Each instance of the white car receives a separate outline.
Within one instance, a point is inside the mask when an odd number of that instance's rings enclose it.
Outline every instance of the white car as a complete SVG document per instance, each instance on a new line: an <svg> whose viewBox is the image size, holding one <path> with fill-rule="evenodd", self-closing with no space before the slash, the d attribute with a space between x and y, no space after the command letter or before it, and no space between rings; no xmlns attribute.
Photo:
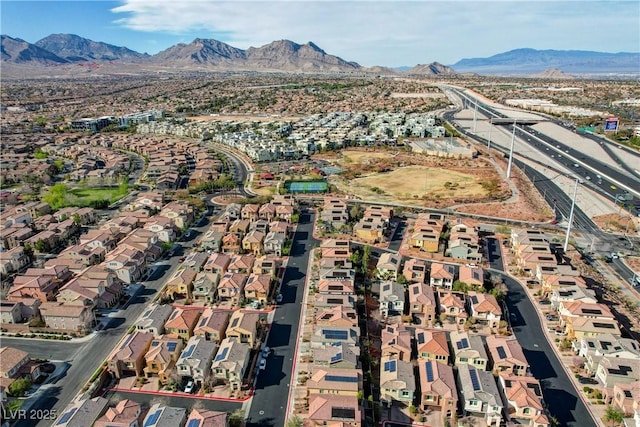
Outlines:
<svg viewBox="0 0 640 427"><path fill-rule="evenodd" d="M276 298L276 302L279 303L281 303L283 299L283 298L282 294L278 294Z"/></svg>
<svg viewBox="0 0 640 427"><path fill-rule="evenodd" d="M259 365L259 370L265 370L266 368L266 358L265 360L264 358L260 360Z"/></svg>
<svg viewBox="0 0 640 427"><path fill-rule="evenodd" d="M194 382L191 380L190 380L185 387L184 392L187 393L192 393L194 388Z"/></svg>
<svg viewBox="0 0 640 427"><path fill-rule="evenodd" d="M262 351L262 357L265 359L269 356L271 349L267 346L266 345Z"/></svg>
<svg viewBox="0 0 640 427"><path fill-rule="evenodd" d="M470 268L476 268L478 267L477 264L473 263L467 263L466 266Z"/></svg>

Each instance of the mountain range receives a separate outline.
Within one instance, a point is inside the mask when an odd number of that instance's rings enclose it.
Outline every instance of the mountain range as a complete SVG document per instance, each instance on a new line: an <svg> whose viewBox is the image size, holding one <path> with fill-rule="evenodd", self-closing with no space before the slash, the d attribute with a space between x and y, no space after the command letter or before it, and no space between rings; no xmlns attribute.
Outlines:
<svg viewBox="0 0 640 427"><path fill-rule="evenodd" d="M197 38L190 43L180 43L154 55L139 53L127 48L90 40L73 34L52 34L32 44L23 40L5 35L1 36L1 62L5 76L12 66L22 71L36 68L46 72L47 67L55 66L60 70L66 70L69 66L90 65L84 69L90 70L111 65L123 67L129 65L141 69L197 69L235 71L256 71L372 73L390 75L454 75L461 73L544 76L553 70L552 75L591 74L616 73L621 74L640 74L640 53L608 53L585 51L572 51L518 49L485 58L467 58L449 66L437 62L393 69L379 66L368 68L351 61L329 54L312 42L300 44L287 40L275 41L257 48L253 47L243 50L217 40Z"/></svg>

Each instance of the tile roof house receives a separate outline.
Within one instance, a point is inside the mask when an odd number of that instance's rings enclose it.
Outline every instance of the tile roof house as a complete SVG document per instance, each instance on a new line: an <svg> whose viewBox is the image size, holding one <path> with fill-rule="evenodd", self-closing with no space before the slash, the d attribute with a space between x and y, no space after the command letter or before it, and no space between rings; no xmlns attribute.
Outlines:
<svg viewBox="0 0 640 427"><path fill-rule="evenodd" d="M382 279L389 280L397 280L399 269L400 271L400 264L401 258L397 255L389 252L385 252L380 255L376 267L376 273L377 277Z"/></svg>
<svg viewBox="0 0 640 427"><path fill-rule="evenodd" d="M322 258L338 258L349 259L352 253L351 249L351 245L349 240L327 239L322 241L321 246L320 244Z"/></svg>
<svg viewBox="0 0 640 427"><path fill-rule="evenodd" d="M256 346L260 337L263 323L260 313L243 311L244 310L237 310L232 313L226 332L226 337L235 339L239 342L248 344L252 349Z"/></svg>
<svg viewBox="0 0 640 427"><path fill-rule="evenodd" d="M337 305L342 305L347 306L351 308L355 308L357 299L355 294L330 294L316 293L313 297L313 306L317 309L322 309L329 308L333 307Z"/></svg>
<svg viewBox="0 0 640 427"><path fill-rule="evenodd" d="M183 346L183 342L181 338L168 336L161 336L153 339L145 356L146 367L144 369L144 373L147 378L157 376L160 382L165 386L174 371L175 365Z"/></svg>
<svg viewBox="0 0 640 427"><path fill-rule="evenodd" d="M362 415L359 403L357 397L352 396L316 395L309 396L309 402L308 419L311 426L329 426L352 427L360 427L362 422Z"/></svg>
<svg viewBox="0 0 640 427"><path fill-rule="evenodd" d="M437 293L441 316L443 316L448 320L460 326L464 325L464 324L468 318L468 315L465 309L465 295L462 293L443 290L437 291Z"/></svg>
<svg viewBox="0 0 640 427"><path fill-rule="evenodd" d="M413 401L416 388L412 363L386 356L381 358L380 363L380 400L388 402L397 401L404 402L408 404Z"/></svg>
<svg viewBox="0 0 640 427"><path fill-rule="evenodd" d="M426 411L432 409L441 412L440 418L447 419L452 426L457 411L458 393L453 371L452 367L444 363L437 362L432 360L426 360L420 359L418 363L419 377L421 394L420 397L420 405L422 409Z"/></svg>
<svg viewBox="0 0 640 427"><path fill-rule="evenodd" d="M165 333L164 325L174 310L173 306L167 304L165 305L155 304L155 303L148 306L146 310L135 324L137 330L141 332L146 332L152 334L155 338Z"/></svg>
<svg viewBox="0 0 640 427"><path fill-rule="evenodd" d="M446 332L439 330L429 330L421 328L416 328L414 333L415 337L418 357L424 359L435 360L444 363L448 363L450 354Z"/></svg>
<svg viewBox="0 0 640 427"><path fill-rule="evenodd" d="M128 399L123 399L117 403L114 407L109 407L104 414L95 421L94 427L138 427L143 419L143 412L139 403Z"/></svg>
<svg viewBox="0 0 640 427"><path fill-rule="evenodd" d="M605 357L640 359L640 344L636 341L632 339L624 338L610 334L601 334L595 337L584 337L573 346L577 351L578 355L584 358L584 368L587 373L591 375L595 374L598 365L601 359Z"/></svg>
<svg viewBox="0 0 640 427"><path fill-rule="evenodd" d="M436 262L431 262L430 281L430 286L437 287L446 289L451 290L454 282L456 278L455 267L449 264L444 264Z"/></svg>
<svg viewBox="0 0 640 427"><path fill-rule="evenodd" d="M509 373L518 376L526 376L529 372L529 364L517 339L513 336L508 337L504 336L491 335L486 338L486 344L492 367L492 372L496 375L502 372Z"/></svg>
<svg viewBox="0 0 640 427"><path fill-rule="evenodd" d="M235 273L242 273L246 274L250 273L252 269L255 262L256 256L251 254L247 254L243 255L232 255L228 268L228 272Z"/></svg>
<svg viewBox="0 0 640 427"><path fill-rule="evenodd" d="M109 403L108 399L99 396L91 399L83 399L77 400L67 405L55 423L55 427L71 427L90 426L94 425L95 421L103 415L107 409Z"/></svg>
<svg viewBox="0 0 640 427"><path fill-rule="evenodd" d="M611 388L615 384L630 383L640 381L640 359L636 358L624 358L606 357L601 359L595 373L595 378L607 388Z"/></svg>
<svg viewBox="0 0 640 427"><path fill-rule="evenodd" d="M250 274L244 287L244 296L247 301L257 301L266 306L271 290L272 282L272 277L268 274L262 274L260 275Z"/></svg>
<svg viewBox="0 0 640 427"><path fill-rule="evenodd" d="M458 366L460 364L468 364L480 370L487 370L489 359L481 336L464 331L451 331L449 337L453 351L454 365Z"/></svg>
<svg viewBox="0 0 640 427"><path fill-rule="evenodd" d="M286 234L282 232L269 231L266 235L264 239L264 254L273 254L277 256L282 256L282 251L285 245L286 238Z"/></svg>
<svg viewBox="0 0 640 427"><path fill-rule="evenodd" d="M227 254L219 253L212 253L203 267L205 271L208 271L216 273L221 276L226 273L231 260L231 256Z"/></svg>
<svg viewBox="0 0 640 427"><path fill-rule="evenodd" d="M393 359L397 359L407 362L411 362L412 350L412 332L403 323L398 325L388 325L383 327L381 333L381 354L383 357L387 356Z"/></svg>
<svg viewBox="0 0 640 427"><path fill-rule="evenodd" d="M197 274L192 284L193 287L192 294L194 300L202 304L213 304L217 299L217 288L219 283L220 277L217 273L202 271Z"/></svg>
<svg viewBox="0 0 640 427"><path fill-rule="evenodd" d="M358 391L362 389L363 381L362 371L359 369L348 370L336 368L317 366L313 366L311 370L311 375L305 385L307 391L307 395L316 394L335 394L343 396L357 396Z"/></svg>
<svg viewBox="0 0 640 427"><path fill-rule="evenodd" d="M458 280L468 285L468 287L473 289L480 290L484 289L485 277L485 273L483 269L479 267L470 267L466 265L460 265L458 273Z"/></svg>
<svg viewBox="0 0 640 427"><path fill-rule="evenodd" d="M338 343L337 345L329 344L312 349L313 362L315 366L320 366L344 369L353 369L360 368L360 350L358 346L351 346L345 343Z"/></svg>
<svg viewBox="0 0 640 427"><path fill-rule="evenodd" d="M527 425L533 427L549 427L550 423L545 410L540 382L533 377L523 377L515 376L505 373L498 375L498 384L505 398L506 408L506 421L514 423L518 425Z"/></svg>
<svg viewBox="0 0 640 427"><path fill-rule="evenodd" d="M191 427L229 427L228 414L225 412L216 411L204 409L199 409L193 408L186 421L186 426Z"/></svg>
<svg viewBox="0 0 640 427"><path fill-rule="evenodd" d="M569 286L553 290L550 297L552 307L557 308L561 303L568 302L578 301L586 303L598 303L596 296L595 291L581 286L576 285L574 286Z"/></svg>
<svg viewBox="0 0 640 427"><path fill-rule="evenodd" d="M91 330L95 322L95 317L91 306L72 305L56 302L44 302L38 307L42 318L47 325L51 330L63 331L81 334L85 334Z"/></svg>
<svg viewBox="0 0 640 427"><path fill-rule="evenodd" d="M229 384L232 390L239 390L241 386L245 371L249 365L250 347L246 344L241 343L234 338L225 338L221 343L216 355L212 363L211 367L214 378Z"/></svg>
<svg viewBox="0 0 640 427"><path fill-rule="evenodd" d="M467 295L467 299L470 315L475 318L477 322L483 325L486 325L493 329L497 329L501 320L502 310L494 295L470 291Z"/></svg>
<svg viewBox="0 0 640 427"><path fill-rule="evenodd" d="M185 425L186 419L186 409L181 407L172 407L159 403L154 403L149 409L142 424L145 427L181 427Z"/></svg>
<svg viewBox="0 0 640 427"><path fill-rule="evenodd" d="M423 260L415 258L411 258L404 263L402 272L403 276L411 283L426 283L428 276L429 269L428 268L427 263Z"/></svg>
<svg viewBox="0 0 640 427"><path fill-rule="evenodd" d="M207 381L211 374L211 364L213 360L217 346L215 342L206 340L200 336L192 336L186 344L184 349L177 360L176 367L178 375L183 379L192 379L196 384L201 385Z"/></svg>
<svg viewBox="0 0 640 427"><path fill-rule="evenodd" d="M166 334L176 335L185 340L186 341L193 335L193 331L201 314L202 310L198 308L187 308L175 307L173 312L164 324Z"/></svg>
<svg viewBox="0 0 640 427"><path fill-rule="evenodd" d="M621 336L621 332L617 321L613 319L602 319L579 317L568 317L566 320L566 325L565 330L567 338L572 339L579 342L583 337L592 338L602 334L610 334L616 336Z"/></svg>
<svg viewBox="0 0 640 427"><path fill-rule="evenodd" d="M17 378L22 368L29 363L30 359L28 352L12 347L5 346L0 348L0 377L5 378Z"/></svg>
<svg viewBox="0 0 640 427"><path fill-rule="evenodd" d="M331 308L319 309L315 313L314 317L316 325L331 326L335 326L354 327L358 326L358 319L357 312L355 309L339 305Z"/></svg>
<svg viewBox="0 0 640 427"><path fill-rule="evenodd" d="M433 288L427 284L419 283L411 283L408 288L409 310L415 324L425 326L433 326L434 322L438 319L438 310L436 297Z"/></svg>
<svg viewBox="0 0 640 427"><path fill-rule="evenodd" d="M493 374L487 371L478 370L468 365L463 364L458 367L458 388L461 404L464 414L474 416L482 419L483 425L494 427L499 427L502 421L503 404Z"/></svg>
<svg viewBox="0 0 640 427"><path fill-rule="evenodd" d="M421 227L420 229L412 233L409 239L409 243L410 247L419 249L422 251L430 253L435 253L439 251L440 236L440 232L435 229L428 227Z"/></svg>
<svg viewBox="0 0 640 427"><path fill-rule="evenodd" d="M153 335L143 332L136 331L131 334L127 335L124 340L120 343L118 348L111 355L108 361L108 369L118 379L128 376L142 376L144 368L146 365L144 357L153 339Z"/></svg>
<svg viewBox="0 0 640 427"><path fill-rule="evenodd" d="M231 314L228 310L217 310L210 307L206 307L200 317L198 324L194 329L194 336L200 336L205 338L205 340L211 341L218 343L225 338L225 332L228 325Z"/></svg>
<svg viewBox="0 0 640 427"><path fill-rule="evenodd" d="M640 405L640 381L634 381L636 382L614 384L613 389L611 394L612 398L612 405L622 410L626 414L630 414L634 413L634 405Z"/></svg>
<svg viewBox="0 0 640 427"><path fill-rule="evenodd" d="M327 345L345 343L351 346L359 346L360 331L359 328L347 327L327 326L313 325L313 334L310 341L311 348L318 348Z"/></svg>
<svg viewBox="0 0 640 427"><path fill-rule="evenodd" d="M387 281L380 283L379 300L379 309L381 316L385 319L392 319L400 321L405 307L405 290L404 286L394 281Z"/></svg>
<svg viewBox="0 0 640 427"><path fill-rule="evenodd" d="M248 232L242 239L242 248L244 251L252 253L257 256L261 255L263 252L263 243L265 239L265 233L260 231L253 230Z"/></svg>
<svg viewBox="0 0 640 427"><path fill-rule="evenodd" d="M243 295L244 287L248 278L248 274L227 272L220 279L217 288L218 299L221 301L239 301Z"/></svg>
<svg viewBox="0 0 640 427"><path fill-rule="evenodd" d="M173 299L180 297L192 298L193 282L195 279L197 272L191 269L186 268L184 269L177 269L166 283L164 294L169 296Z"/></svg>

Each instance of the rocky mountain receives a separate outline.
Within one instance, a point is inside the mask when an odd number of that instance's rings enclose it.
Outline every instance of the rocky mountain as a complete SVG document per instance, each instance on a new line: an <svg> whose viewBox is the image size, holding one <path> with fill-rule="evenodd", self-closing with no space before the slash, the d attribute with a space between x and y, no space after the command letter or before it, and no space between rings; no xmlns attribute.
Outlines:
<svg viewBox="0 0 640 427"><path fill-rule="evenodd" d="M1 50L0 57L3 62L17 64L61 65L70 62L47 50L18 38L13 38L7 35L1 35Z"/></svg>
<svg viewBox="0 0 640 427"><path fill-rule="evenodd" d="M139 53L125 47L121 47L101 42L97 42L72 34L52 34L36 42L35 45L71 62L98 61L138 61L148 58L149 55Z"/></svg>
<svg viewBox="0 0 640 427"><path fill-rule="evenodd" d="M443 65L437 62L433 62L430 64L419 64L406 71L407 74L434 75L453 75L457 74L453 68Z"/></svg>
<svg viewBox="0 0 640 427"><path fill-rule="evenodd" d="M533 75L534 78L548 79L569 80L576 78L562 71L555 68L550 68L540 73Z"/></svg>
<svg viewBox="0 0 640 427"><path fill-rule="evenodd" d="M196 38L194 41L188 44L181 43L173 46L152 56L151 61L157 64L173 66L190 66L188 65L224 67L232 68L239 65L244 65L246 61L246 53L242 50L216 40Z"/></svg>
<svg viewBox="0 0 640 427"><path fill-rule="evenodd" d="M640 53L610 53L573 50L540 50L526 48L508 51L486 58L464 58L451 66L459 72L469 71L484 74L536 74L550 68L555 68L565 73L574 74L603 74L607 73L626 74L640 74Z"/></svg>
<svg viewBox="0 0 640 427"><path fill-rule="evenodd" d="M336 56L330 55L313 43L311 42L301 45L288 40L278 40L258 48L251 47L246 51L247 61L247 65L252 69L262 69L296 71L330 71L334 72L359 70L361 66L354 62L348 62Z"/></svg>

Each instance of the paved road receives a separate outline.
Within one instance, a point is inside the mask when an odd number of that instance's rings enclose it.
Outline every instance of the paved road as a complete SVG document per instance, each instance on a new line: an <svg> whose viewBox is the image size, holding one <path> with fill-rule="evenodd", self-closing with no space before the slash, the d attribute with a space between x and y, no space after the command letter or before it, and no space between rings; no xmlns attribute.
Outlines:
<svg viewBox="0 0 640 427"><path fill-rule="evenodd" d="M560 426L577 426L584 427L597 426L580 397L573 384L546 338L543 327L533 304L520 283L509 276L503 273L503 263L499 240L490 237L487 242L491 272L502 276L508 289L506 304L508 311L515 314L515 318L511 322L514 333L522 347L526 358L531 367L531 372L541 383L544 401L547 403L550 413L557 418Z"/></svg>
<svg viewBox="0 0 640 427"><path fill-rule="evenodd" d="M55 342L44 340L2 338L2 342L29 352L31 356L65 361L70 364L69 370L53 383L43 385L26 403L32 409L53 410L60 414L82 388L91 376L111 352L133 323L142 313L145 308L179 263L177 255L171 259L163 262L155 270L150 281L145 282L145 286L130 301L126 308L110 314L107 326L103 330L96 332L93 338L79 342ZM18 427L28 427L49 425L51 421L24 420L14 424Z"/></svg>
<svg viewBox="0 0 640 427"><path fill-rule="evenodd" d="M301 313L301 309L306 280L306 275L310 252L319 242L313 238L313 214L302 213L293 241L293 246L284 276L280 292L283 296L283 300L277 309L275 315L267 341L267 345L275 351L268 359L266 369L258 377L256 384L256 390L250 407L248 426L275 426L280 427L285 425L287 404L290 384L292 380L292 371Z"/></svg>

